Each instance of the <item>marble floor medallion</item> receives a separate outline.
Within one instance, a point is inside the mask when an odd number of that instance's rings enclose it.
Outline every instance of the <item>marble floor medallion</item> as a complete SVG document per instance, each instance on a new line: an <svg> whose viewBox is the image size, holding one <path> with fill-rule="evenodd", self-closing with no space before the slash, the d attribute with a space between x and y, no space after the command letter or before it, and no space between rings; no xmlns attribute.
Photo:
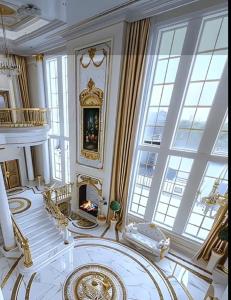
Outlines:
<svg viewBox="0 0 231 300"><path fill-rule="evenodd" d="M30 208L31 204L31 202L29 199L25 198L22 198L19 197L15 198L11 198L8 200L10 209L10 211L14 214L20 213L25 211Z"/></svg>
<svg viewBox="0 0 231 300"><path fill-rule="evenodd" d="M64 299L67 300L126 300L126 290L122 281L118 275L110 269L102 265L94 264L88 264L79 267L68 277L64 285Z"/></svg>
<svg viewBox="0 0 231 300"><path fill-rule="evenodd" d="M76 215L73 219L73 224L72 222L73 226L74 226L81 229L92 229L98 226L98 224L89 220L86 219L76 214Z"/></svg>

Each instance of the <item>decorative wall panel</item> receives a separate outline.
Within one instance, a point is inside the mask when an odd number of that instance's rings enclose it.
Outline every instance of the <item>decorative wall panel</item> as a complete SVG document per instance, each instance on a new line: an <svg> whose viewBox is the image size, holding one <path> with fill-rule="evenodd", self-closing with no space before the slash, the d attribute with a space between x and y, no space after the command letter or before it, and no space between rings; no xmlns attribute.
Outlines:
<svg viewBox="0 0 231 300"><path fill-rule="evenodd" d="M111 43L110 41L94 45L87 48L76 50L76 87L77 127L77 162L80 164L100 169L103 169L104 157L105 131L107 120L106 115L108 91L109 71L109 66Z"/></svg>

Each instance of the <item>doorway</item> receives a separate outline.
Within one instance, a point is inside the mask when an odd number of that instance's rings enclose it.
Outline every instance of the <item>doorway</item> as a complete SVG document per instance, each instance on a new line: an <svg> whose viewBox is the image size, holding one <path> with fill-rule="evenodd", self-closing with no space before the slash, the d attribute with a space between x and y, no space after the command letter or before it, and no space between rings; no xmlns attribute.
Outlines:
<svg viewBox="0 0 231 300"><path fill-rule="evenodd" d="M1 163L1 165L4 181L6 189L7 190L17 187L21 186L21 183L19 171L19 165L18 160L9 160L11 161L6 161Z"/></svg>
<svg viewBox="0 0 231 300"><path fill-rule="evenodd" d="M7 110L3 110L9 108L10 108L9 93L9 91L5 90L0 90L0 123L11 122L12 120L11 112Z"/></svg>

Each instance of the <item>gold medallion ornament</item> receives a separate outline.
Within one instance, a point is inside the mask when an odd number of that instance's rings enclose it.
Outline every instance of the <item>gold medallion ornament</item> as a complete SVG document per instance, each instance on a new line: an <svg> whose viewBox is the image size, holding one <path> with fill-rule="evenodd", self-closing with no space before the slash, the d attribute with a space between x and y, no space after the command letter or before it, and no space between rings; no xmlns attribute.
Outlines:
<svg viewBox="0 0 231 300"><path fill-rule="evenodd" d="M118 300L126 300L126 291L123 283L118 275L108 268L102 265L89 264L87 265L81 266L74 271L67 279L64 286L64 299L67 300Z"/></svg>

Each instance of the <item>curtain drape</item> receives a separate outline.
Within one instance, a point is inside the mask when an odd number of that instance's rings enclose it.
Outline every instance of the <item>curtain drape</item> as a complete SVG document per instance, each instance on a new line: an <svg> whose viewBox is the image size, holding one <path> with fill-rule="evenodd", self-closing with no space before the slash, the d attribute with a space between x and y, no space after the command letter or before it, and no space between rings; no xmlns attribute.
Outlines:
<svg viewBox="0 0 231 300"><path fill-rule="evenodd" d="M21 56L15 55L13 55L13 58L16 64L20 66L21 73L17 76L21 97L23 108L29 108L31 107L29 95L28 81L28 77L27 66L26 58Z"/></svg>
<svg viewBox="0 0 231 300"><path fill-rule="evenodd" d="M150 19L144 19L127 25L126 43L121 82L119 104L117 118L117 123L115 147L112 176L112 181L110 197L111 201L116 200L120 202L121 208L117 225L117 230L124 224L127 206L128 191L134 145L135 138L137 127L140 104L141 88L142 88L146 56L150 26Z"/></svg>
<svg viewBox="0 0 231 300"><path fill-rule="evenodd" d="M224 254L219 263L220 265L224 264L228 254L228 244L224 242L221 241L218 236L219 232L224 225L225 227L228 223L228 204L224 204L226 205L220 207L218 213L217 211L217 216L215 220L212 228L207 238L200 249L199 250L195 257L197 260L202 259L207 262L209 261L211 254L212 249L217 249L221 250Z"/></svg>

